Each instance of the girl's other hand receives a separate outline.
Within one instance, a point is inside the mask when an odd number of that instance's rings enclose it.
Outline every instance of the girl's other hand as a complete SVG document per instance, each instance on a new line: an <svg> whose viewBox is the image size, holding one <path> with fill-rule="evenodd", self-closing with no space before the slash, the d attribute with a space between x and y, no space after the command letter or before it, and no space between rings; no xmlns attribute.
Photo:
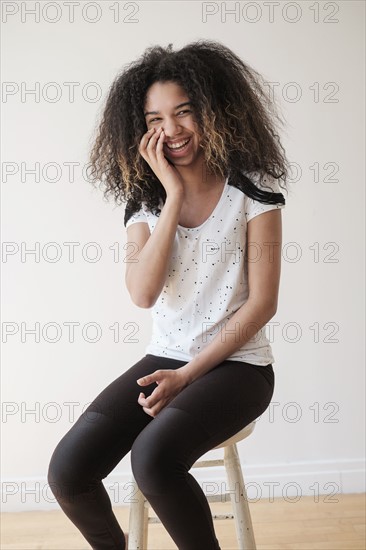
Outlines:
<svg viewBox="0 0 366 550"><path fill-rule="evenodd" d="M164 131L160 128L156 131L152 128L144 134L140 142L139 151L142 156L149 165L166 190L167 195L175 195L184 196L184 190L183 181L178 171L173 164L168 161L163 152L163 145L165 137Z"/></svg>
<svg viewBox="0 0 366 550"><path fill-rule="evenodd" d="M182 389L186 387L189 383L185 375L185 371L178 369L159 369L150 374L143 377L137 380L137 383L142 386L151 384L155 382L159 385L154 389L150 396L146 398L144 393L140 392L138 399L138 403L142 406L145 413L153 417L155 417L161 409L165 407Z"/></svg>

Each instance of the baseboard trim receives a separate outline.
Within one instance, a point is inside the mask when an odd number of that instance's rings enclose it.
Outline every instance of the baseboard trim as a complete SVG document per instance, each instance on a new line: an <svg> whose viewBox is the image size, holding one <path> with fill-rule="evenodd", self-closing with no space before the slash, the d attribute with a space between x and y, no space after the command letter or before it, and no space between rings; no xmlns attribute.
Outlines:
<svg viewBox="0 0 366 550"><path fill-rule="evenodd" d="M321 499L325 502L338 502L337 494L365 493L365 460L357 460L304 462L276 464L252 465L242 463L242 469L249 503L253 503L264 499L270 502L277 498L281 498L291 502L296 502L304 496L312 496L316 502ZM59 509L59 505L51 491L46 478L34 478L23 478L3 480L1 484L1 512L20 512ZM220 495L226 493L238 493L240 487L232 488L228 487L224 467L191 468L190 472L197 480L206 495ZM111 500L113 506L129 506L134 497L134 489L131 479L131 473L127 472L122 473L114 472L103 481ZM231 497L222 497L222 502Z"/></svg>

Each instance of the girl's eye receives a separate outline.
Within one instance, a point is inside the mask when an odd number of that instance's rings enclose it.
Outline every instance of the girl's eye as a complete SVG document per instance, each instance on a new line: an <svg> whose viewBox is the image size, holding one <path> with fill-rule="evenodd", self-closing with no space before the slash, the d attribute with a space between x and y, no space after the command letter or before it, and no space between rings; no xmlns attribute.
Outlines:
<svg viewBox="0 0 366 550"><path fill-rule="evenodd" d="M192 111L190 110L183 110L177 113L179 114L184 113L188 113ZM154 118L149 121L150 123L155 121L160 120L157 116L156 118Z"/></svg>

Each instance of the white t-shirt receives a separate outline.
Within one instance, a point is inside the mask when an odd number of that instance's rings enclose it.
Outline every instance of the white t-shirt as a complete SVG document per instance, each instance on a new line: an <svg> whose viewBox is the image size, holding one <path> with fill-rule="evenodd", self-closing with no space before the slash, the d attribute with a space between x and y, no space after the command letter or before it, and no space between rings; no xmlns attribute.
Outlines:
<svg viewBox="0 0 366 550"><path fill-rule="evenodd" d="M249 291L247 279L247 263L245 259L247 222L264 212L278 208L284 208L283 204L265 204L250 198L239 189L229 184L227 178L220 200L209 218L198 227L188 228L178 225L173 246L166 282L157 300L151 310L153 326L151 339L145 350L145 354L150 354L183 360L188 362L213 340L216 335L233 315L247 300ZM258 365L266 365L275 362L271 347L263 326L251 339L229 356L227 360L243 361ZM147 222L152 233L159 218L147 209L144 202L142 208L127 220L126 228L133 223ZM263 183L275 192L282 192L277 181L268 174ZM259 176L256 172L246 174L258 187ZM237 327L239 336L240 327L238 322ZM268 191L268 187L261 188Z"/></svg>

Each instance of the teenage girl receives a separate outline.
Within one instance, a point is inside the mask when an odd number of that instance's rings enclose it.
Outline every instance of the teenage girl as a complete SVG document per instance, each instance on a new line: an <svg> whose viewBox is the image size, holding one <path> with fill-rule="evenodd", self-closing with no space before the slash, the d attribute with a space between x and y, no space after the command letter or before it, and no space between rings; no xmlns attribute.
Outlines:
<svg viewBox="0 0 366 550"><path fill-rule="evenodd" d="M277 180L287 181L287 162L275 131L275 118L279 119L258 74L229 49L216 41L200 40L174 52L171 47L151 47L116 78L110 90L91 156L91 181L104 181L106 192L126 201L124 220L128 243L125 282L133 304L152 310L153 328L151 340L140 360L132 366L121 365L122 374L103 389L57 445L49 465L48 480L57 501L94 550L125 550L127 538L112 510L111 503L102 482L130 450L133 476L179 550L220 550L209 505L200 485L188 471L199 457L249 424L266 410L274 392L274 359L264 326L276 314L280 277L281 239L281 209L286 205Z"/></svg>

